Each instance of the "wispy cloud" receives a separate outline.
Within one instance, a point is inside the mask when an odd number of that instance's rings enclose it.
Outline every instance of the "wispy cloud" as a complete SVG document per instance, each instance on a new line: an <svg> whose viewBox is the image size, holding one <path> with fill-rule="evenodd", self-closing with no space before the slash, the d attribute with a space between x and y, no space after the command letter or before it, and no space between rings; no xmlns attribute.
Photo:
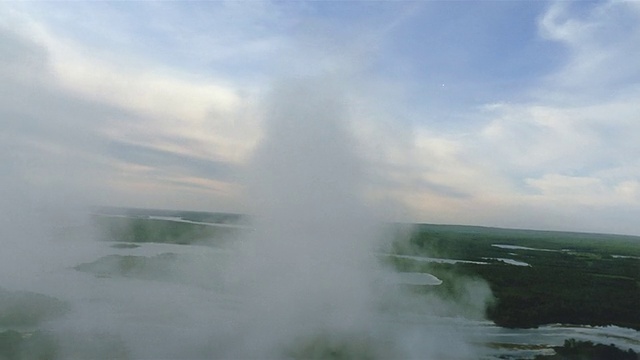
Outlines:
<svg viewBox="0 0 640 360"><path fill-rule="evenodd" d="M540 41L559 43L566 51L565 65L542 78L527 90L528 96L496 94L498 102L481 105L475 112L462 114L467 121L442 128L430 112L419 113L425 120L413 123L413 130L385 143L389 166L382 168L385 177L396 181L386 190L423 218L446 222L458 222L544 228L639 232L627 222L630 217L616 214L639 214L640 210L637 187L640 123L637 118L640 113L638 75L640 68L631 55L640 51L638 12L634 4L614 2L590 4L579 12L570 11L568 3L552 4L539 18ZM415 179L431 184L442 184L442 188L421 186ZM454 118L460 109L448 108ZM392 165L405 164L397 173ZM458 194L465 194L461 202Z"/></svg>
<svg viewBox="0 0 640 360"><path fill-rule="evenodd" d="M636 87L640 80L640 70L635 59L640 56L640 27L637 20L640 15L637 3L612 1L599 3L585 4L588 8L580 14L571 11L574 4L563 2L554 3L540 20L540 31L543 36L553 41L560 42L569 51L569 57L562 71L551 76L550 83L556 90L551 96L556 96L561 90L565 98L577 97L589 101L596 101L628 91L630 87Z"/></svg>
<svg viewBox="0 0 640 360"><path fill-rule="evenodd" d="M2 90L6 94L1 101L4 170L3 184L7 181L13 184L23 183L40 192L49 192L59 188L66 189L66 196L84 197L89 201L105 202L120 201L131 202L124 194L131 194L131 189L142 182L149 189L162 185L165 195L172 186L192 193L205 192L207 186L225 196L224 191L231 188L223 184L237 180L237 170L232 169L250 150L257 136L257 130L235 89L212 81L196 80L158 68L138 68L136 63L118 67L112 62L88 54L82 45L58 38L30 20L14 16L15 25L12 29L0 27L0 39L9 51L1 60ZM121 166L126 163L143 165L156 176L151 177L149 171L144 172ZM131 187L127 192L121 186L125 179ZM185 207L190 204L180 201Z"/></svg>
<svg viewBox="0 0 640 360"><path fill-rule="evenodd" d="M639 214L640 135L640 65L640 9L635 2L474 4L475 13L454 3L326 3L232 2L205 3L84 3L80 4L2 3L0 42L4 50L0 56L2 131L5 179L57 179L63 183L73 174L73 182L109 194L103 197L118 202L204 208L216 201L237 211L243 202L238 178L262 134L262 98L272 77L325 74L341 78L359 154L368 164L367 188L371 197L413 220L440 222L640 233L627 214Z"/></svg>

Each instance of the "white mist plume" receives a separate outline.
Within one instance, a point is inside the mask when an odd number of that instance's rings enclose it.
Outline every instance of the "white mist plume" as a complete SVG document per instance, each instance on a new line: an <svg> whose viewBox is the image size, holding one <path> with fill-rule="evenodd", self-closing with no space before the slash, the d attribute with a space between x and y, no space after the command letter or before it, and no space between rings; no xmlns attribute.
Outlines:
<svg viewBox="0 0 640 360"><path fill-rule="evenodd" d="M255 206L254 229L238 250L239 257L229 273L235 280L241 295L244 317L239 336L225 355L230 357L269 358L412 358L431 359L448 358L465 359L477 356L463 337L455 333L455 328L425 323L424 317L468 315L481 319L490 291L485 282L468 280L458 290L460 299L443 299L436 296L417 296L401 286L392 286L386 281L395 277L391 269L384 268L375 257L379 237L385 234L375 220L363 196L363 162L358 159L350 132L349 109L345 94L340 90L346 86L335 78L317 78L286 79L276 84L266 102L265 135L255 152L249 175L250 200ZM420 320L418 327L403 321L413 316Z"/></svg>
<svg viewBox="0 0 640 360"><path fill-rule="evenodd" d="M417 297L383 284L385 278L375 256L377 238L383 236L362 194L365 170L355 151L350 132L350 105L342 91L347 85L337 77L280 80L265 101L265 133L250 165L248 184L250 201L254 208L254 230L239 242L235 252L189 245L148 244L132 249L113 249L110 244L94 241L79 219L64 220L71 212L68 197L51 196L64 188L65 181L55 182L44 190L22 184L22 177L2 179L0 219L4 249L0 256L0 286L12 290L31 290L57 298L69 304L70 312L37 325L56 336L58 358L200 359L209 358L386 358L455 359L474 358L472 350L450 325L432 324L424 316L456 314L456 304L437 298ZM118 259L106 276L100 276L75 270L75 266L120 253L121 259L151 263L149 253L176 253L177 263L169 256L159 275L148 279L117 275ZM65 180L69 173L66 168L53 173L54 178ZM33 213L45 205L48 222ZM86 198L81 190L74 197L80 205Z"/></svg>
<svg viewBox="0 0 640 360"><path fill-rule="evenodd" d="M346 128L348 111L337 83L315 79L289 79L277 84L268 100L265 137L256 151L250 171L250 198L256 206L255 229L240 253L239 268L234 272L241 276L249 299L256 300L248 306L252 313L244 349L251 356L260 356L274 351L299 337L311 337L328 333L342 336L370 328L375 297L372 286L376 271L373 255L374 226L360 197L361 165L351 147L352 143Z"/></svg>

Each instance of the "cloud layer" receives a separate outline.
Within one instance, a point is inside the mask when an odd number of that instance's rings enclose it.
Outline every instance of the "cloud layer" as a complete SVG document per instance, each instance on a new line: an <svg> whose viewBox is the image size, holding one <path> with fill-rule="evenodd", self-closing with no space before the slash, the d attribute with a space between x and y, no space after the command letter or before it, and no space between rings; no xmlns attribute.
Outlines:
<svg viewBox="0 0 640 360"><path fill-rule="evenodd" d="M273 77L327 74L343 74L347 109L360 156L369 163L365 185L385 216L401 220L640 234L636 219L640 212L640 118L640 65L640 7L632 2L566 3L479 5L474 20L454 4L358 4L217 2L180 4L150 3L93 3L55 7L42 3L5 3L1 5L0 38L0 92L2 184L97 204L237 211L249 210L251 204L240 184L250 154L262 136L263 96Z"/></svg>

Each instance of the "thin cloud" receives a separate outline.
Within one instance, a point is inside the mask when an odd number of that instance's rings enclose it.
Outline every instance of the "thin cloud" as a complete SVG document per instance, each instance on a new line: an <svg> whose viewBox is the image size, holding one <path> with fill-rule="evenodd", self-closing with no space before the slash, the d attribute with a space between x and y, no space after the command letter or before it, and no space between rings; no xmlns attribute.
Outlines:
<svg viewBox="0 0 640 360"><path fill-rule="evenodd" d="M565 67L559 72L551 75L549 79L550 86L557 88L550 94L555 97L561 90L564 98L576 98L591 101L618 95L636 86L640 80L640 69L635 59L640 58L640 31L638 6L633 2L611 1L587 4L588 8L581 17L570 10L575 4L563 2L554 3L539 21L539 28L542 36L562 44L571 52Z"/></svg>
<svg viewBox="0 0 640 360"><path fill-rule="evenodd" d="M471 25L463 20L472 13L454 4L344 4L259 2L169 3L91 3L57 6L41 3L3 3L0 36L0 65L2 127L4 179L55 179L62 184L71 173L73 184L102 189L109 199L133 205L137 202L162 207L180 202L181 207L207 208L207 195L237 211L244 200L235 179L263 134L261 100L269 78L275 75L329 74L343 78L346 103L359 154L370 166L365 182L372 196L402 208L399 213L421 221L548 228L609 230L640 233L637 222L626 215L639 213L640 133L640 86L640 10L635 2L479 4Z"/></svg>
<svg viewBox="0 0 640 360"><path fill-rule="evenodd" d="M74 198L82 202L110 202L120 198L132 205L127 195L135 194L142 182L149 189L162 185L164 194L167 190L188 193L209 193L212 189L220 193L230 189L223 184L237 178L234 162L222 160L226 152L220 148L232 146L226 153L237 159L239 150L247 151L247 144L238 149L233 147L233 132L237 126L223 127L220 132L226 136L219 143L218 156L213 158L200 157L189 145L202 143L197 128L186 131L172 131L173 127L180 129L190 122L200 123L222 118L212 106L190 116L178 108L168 106L173 113L159 115L161 109L154 109L156 117L144 111L144 107L131 106L124 97L121 102L85 88L72 88L62 80L59 64L60 58L51 54L61 49L53 50L29 35L1 27L0 40L10 52L0 60L1 92L7 95L0 98L0 114L3 120L1 133L3 169L1 179L3 185L12 188L18 185L39 196L46 197L57 193L62 198ZM181 89L189 95L197 94L203 86L183 82L170 82L164 91L180 94ZM148 171L142 172L119 166L122 162L147 166ZM127 133L124 139L133 137L139 142L114 141L112 135ZM205 181L199 181L192 178L216 179L220 185ZM148 140L164 140L164 148ZM112 72L113 77L122 79L122 73ZM122 186L122 179L127 179L129 188ZM215 97L205 101L215 103ZM183 197L197 199L198 195ZM141 86L139 81L132 87ZM186 209L188 204L180 201ZM163 103L155 98L154 103ZM142 202L149 201L140 196ZM93 63L99 69L100 63ZM155 177L148 176L154 171Z"/></svg>
<svg viewBox="0 0 640 360"><path fill-rule="evenodd" d="M141 145L112 141L106 145L106 152L114 158L125 162L162 169L168 172L181 174L184 176L196 176L204 178L213 178L224 181L238 180L238 173L237 166L231 163L190 156L155 148L150 146Z"/></svg>

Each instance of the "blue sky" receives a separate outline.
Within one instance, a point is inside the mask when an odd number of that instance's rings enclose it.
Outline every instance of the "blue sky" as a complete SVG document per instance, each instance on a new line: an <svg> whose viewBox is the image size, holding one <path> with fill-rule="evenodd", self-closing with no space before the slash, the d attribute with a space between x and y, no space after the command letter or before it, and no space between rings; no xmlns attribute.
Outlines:
<svg viewBox="0 0 640 360"><path fill-rule="evenodd" d="M263 98L275 80L284 77L339 75L343 80L356 149L367 170L365 197L387 218L407 221L640 234L640 68L640 3L619 1L574 2L508 1L344 1L103 2L1 2L0 7L0 125L2 184L8 193L41 194L60 202L78 201L98 204L221 211L246 211L250 208L243 182L243 171L262 135Z"/></svg>

